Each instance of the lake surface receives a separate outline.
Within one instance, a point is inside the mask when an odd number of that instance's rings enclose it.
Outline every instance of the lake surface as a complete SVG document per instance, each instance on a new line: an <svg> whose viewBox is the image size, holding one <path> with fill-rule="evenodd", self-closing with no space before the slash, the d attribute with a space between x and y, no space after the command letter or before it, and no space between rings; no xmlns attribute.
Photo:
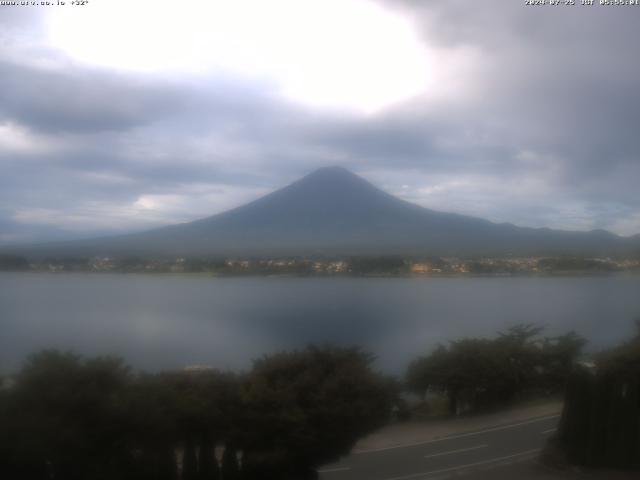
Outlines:
<svg viewBox="0 0 640 480"><path fill-rule="evenodd" d="M122 356L133 367L154 370L197 364L211 365L224 369L249 368L252 359L276 350L303 347L310 342L360 346L377 355L377 366L388 373L401 373L411 359L430 350L436 343L467 336L489 336L516 323L529 322L548 325L547 334L564 333L572 328L588 338L592 349L612 346L634 332L633 319L640 316L640 276L616 276L565 278L520 277L516 278L220 278L201 276L156 275L0 273L0 371L16 370L28 354L43 348L71 349L86 355L111 354Z"/></svg>

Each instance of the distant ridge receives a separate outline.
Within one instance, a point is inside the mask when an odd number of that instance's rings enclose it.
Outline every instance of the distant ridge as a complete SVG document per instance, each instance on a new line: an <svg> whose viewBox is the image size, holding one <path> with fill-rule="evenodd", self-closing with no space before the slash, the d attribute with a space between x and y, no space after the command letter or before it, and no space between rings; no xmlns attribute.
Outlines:
<svg viewBox="0 0 640 480"><path fill-rule="evenodd" d="M46 244L12 248L12 252L34 257L51 256L92 256L97 255L120 256L283 256L306 255L420 255L449 256L489 255L555 255L564 254L587 255L608 255L640 250L640 235L633 237L621 237L606 231L576 232L518 227L511 224L497 224L479 218L430 210L396 198L342 167L326 167L315 171L293 183L246 205L198 221L150 230L142 233L79 241Z"/></svg>

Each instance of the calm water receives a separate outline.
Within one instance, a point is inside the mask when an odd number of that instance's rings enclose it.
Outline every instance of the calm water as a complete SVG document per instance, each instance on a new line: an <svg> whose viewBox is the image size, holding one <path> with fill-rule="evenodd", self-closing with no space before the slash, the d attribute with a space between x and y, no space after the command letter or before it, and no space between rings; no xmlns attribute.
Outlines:
<svg viewBox="0 0 640 480"><path fill-rule="evenodd" d="M165 276L86 274L17 274L1 273L0 278L0 370L15 370L29 353L47 347L70 349L86 354L118 354L136 367L147 369L172 368L193 364L204 364L233 369L249 367L252 359L279 349L301 347L310 342L361 346L376 354L379 367L387 372L400 373L414 356L424 353L436 343L465 336L488 335L518 322L533 322L547 325L550 335L573 329L589 338L593 349L611 345L633 332L632 320L640 315L640 276L616 276L585 278L376 278L362 279L340 278L215 278L195 276Z"/></svg>

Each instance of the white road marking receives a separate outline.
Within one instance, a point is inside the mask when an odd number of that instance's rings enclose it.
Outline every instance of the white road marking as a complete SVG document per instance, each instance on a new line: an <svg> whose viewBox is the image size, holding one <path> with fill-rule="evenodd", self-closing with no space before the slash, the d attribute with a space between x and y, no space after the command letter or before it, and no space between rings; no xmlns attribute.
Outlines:
<svg viewBox="0 0 640 480"><path fill-rule="evenodd" d="M319 473L332 473L337 472L348 471L352 468L350 467L336 467L338 468L322 469L316 471Z"/></svg>
<svg viewBox="0 0 640 480"><path fill-rule="evenodd" d="M499 462L540 452L540 449L534 449L510 455L472 463L436 470L388 478L384 480L406 480L437 474L444 473L487 464Z"/></svg>
<svg viewBox="0 0 640 480"><path fill-rule="evenodd" d="M555 432L557 429L555 428L551 428L553 429L549 429L541 432L541 435L544 435Z"/></svg>
<svg viewBox="0 0 640 480"><path fill-rule="evenodd" d="M461 434L448 436L436 439L418 442L391 446L373 449L363 450L351 453L352 455L356 455L379 452L396 449L423 445L469 437L502 430L513 428L520 426L527 425L551 419L560 417L560 414L557 414L538 418L518 423L489 428L484 430Z"/></svg>
<svg viewBox="0 0 640 480"><path fill-rule="evenodd" d="M484 445L480 445L472 447L444 452L435 454L427 455L426 454L424 458L431 458L443 456L458 453L475 450L485 448L489 447L488 446L487 444L482 444Z"/></svg>

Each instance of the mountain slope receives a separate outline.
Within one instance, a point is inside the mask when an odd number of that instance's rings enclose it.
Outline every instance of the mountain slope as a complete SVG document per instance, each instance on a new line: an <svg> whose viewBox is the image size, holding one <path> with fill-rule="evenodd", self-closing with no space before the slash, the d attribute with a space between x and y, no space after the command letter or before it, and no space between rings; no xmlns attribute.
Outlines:
<svg viewBox="0 0 640 480"><path fill-rule="evenodd" d="M637 247L640 243L637 239L623 238L604 231L576 232L523 228L508 224L498 224L472 217L429 210L396 198L380 190L356 175L340 167L330 167L318 170L286 187L241 207L197 221L153 230L137 234L29 248L28 254L71 255L77 256L98 255L266 255L359 254L489 255L514 254L610 254Z"/></svg>

